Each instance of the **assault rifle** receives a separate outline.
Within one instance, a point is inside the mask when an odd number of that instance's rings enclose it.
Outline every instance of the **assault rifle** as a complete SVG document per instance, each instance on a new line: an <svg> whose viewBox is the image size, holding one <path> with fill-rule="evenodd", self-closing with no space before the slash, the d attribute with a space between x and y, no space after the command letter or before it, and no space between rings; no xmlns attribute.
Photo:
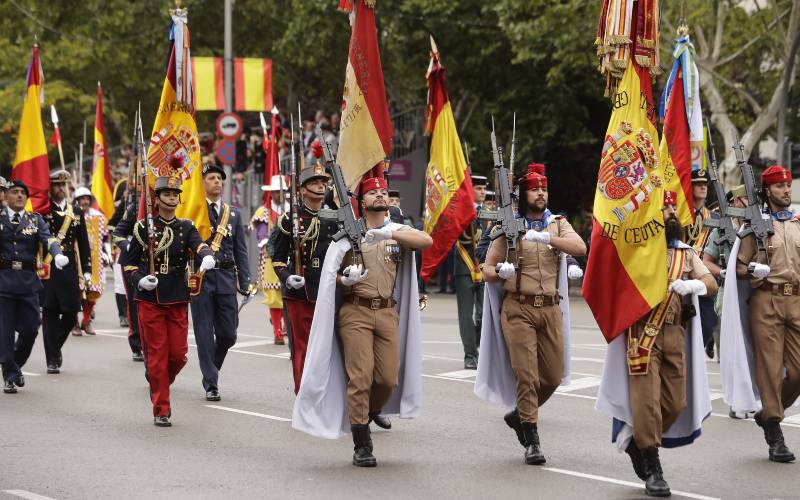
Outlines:
<svg viewBox="0 0 800 500"><path fill-rule="evenodd" d="M290 115L291 138L290 179L290 213L292 228L292 236L294 244L294 254L293 258L295 275L303 276L303 268L301 260L302 254L302 245L300 233L299 210L300 208L297 182L297 167L295 147L295 133L293 115ZM300 105L298 101L298 116L300 119Z"/></svg>
<svg viewBox="0 0 800 500"><path fill-rule="evenodd" d="M713 241L717 246L719 250L719 266L724 269L726 268L730 253L737 236L737 230L733 223L732 217L743 218L745 214L745 210L741 208L731 207L728 203L723 185L718 176L718 165L715 153L714 145L711 136L710 129L707 124L709 147L711 159L709 171L711 182L718 202L720 218L714 219L704 220L704 225L708 227L717 229L716 235Z"/></svg>
<svg viewBox="0 0 800 500"><path fill-rule="evenodd" d="M774 234L774 230L772 220L768 215L765 219L762 210L762 206L763 202L755 186L755 178L752 166L747 161L744 157L744 150L743 146L739 141L735 131L734 130L733 137L734 149L737 163L741 171L746 193L748 200L748 205L744 210L743 219L748 222L739 237L743 238L752 234L756 240L758 252L764 254L766 263L769 264L769 256L767 250L769 237Z"/></svg>
<svg viewBox="0 0 800 500"><path fill-rule="evenodd" d="M141 177L140 185L143 193L145 204L145 211L147 238L147 252L149 264L148 274L155 276L155 230L153 216L153 202L151 194L150 179L150 167L147 158L147 150L145 146L143 133L140 106L139 108L137 128L138 133L137 148L137 161Z"/></svg>
<svg viewBox="0 0 800 500"><path fill-rule="evenodd" d="M512 201L512 190L509 170L504 164L502 146L498 146L494 126L494 120L492 116L492 126L491 139L495 176L495 184L498 196L498 208L495 212L481 211L481 219L496 222L489 237L494 240L504 236L506 240L506 262L510 253L514 252L515 258L519 235L526 232L524 221L516 216Z"/></svg>
<svg viewBox="0 0 800 500"><path fill-rule="evenodd" d="M353 264L363 263L361 256L361 239L366 234L365 227L355 217L351 202L352 193L348 190L341 167L334 158L327 141L318 125L315 132L323 148L323 156L325 164L330 168L332 174L334 187L338 203L338 209L334 210L328 209L319 210L319 216L320 220L336 221L340 230L331 238L334 242L346 237L349 239L354 256Z"/></svg>

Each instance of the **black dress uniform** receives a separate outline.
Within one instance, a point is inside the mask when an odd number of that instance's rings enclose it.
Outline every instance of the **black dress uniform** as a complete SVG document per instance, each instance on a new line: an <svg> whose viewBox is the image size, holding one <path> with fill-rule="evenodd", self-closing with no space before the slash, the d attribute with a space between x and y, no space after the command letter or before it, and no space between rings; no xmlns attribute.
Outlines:
<svg viewBox="0 0 800 500"><path fill-rule="evenodd" d="M79 276L76 258L80 258L81 272L90 273L90 250L88 236L83 213L78 207L72 205L65 199L60 206L51 200L50 212L43 217L52 235L57 236L67 214L72 211L74 218L60 243L64 255L69 258L69 263L61 270L51 265L49 279L44 280L44 287L42 295L42 307L43 335L48 373L58 373L62 363L61 350L72 329L76 325L78 313L81 309L81 292L79 286Z"/></svg>
<svg viewBox="0 0 800 500"><path fill-rule="evenodd" d="M124 210L124 214L116 224L113 233L113 240L121 252L118 261L121 265L128 250L129 243L133 233L133 228L137 220L139 201L139 195L138 192L131 197ZM128 285L127 280L124 280L125 284L127 299L129 333L128 340L133 356L134 361L143 361L142 348L140 337L137 306L135 300L135 289Z"/></svg>
<svg viewBox="0 0 800 500"><path fill-rule="evenodd" d="M50 232L48 226L38 214L23 211L15 213L9 208L1 208L0 213L0 360L4 382L4 392L12 393L17 391L13 385L24 386L24 380L21 369L30 355L38 330L40 321L39 302L39 294L42 288L42 284L36 272L36 255L40 244L54 256L61 254L61 248ZM20 335L15 342L15 331Z"/></svg>
<svg viewBox="0 0 800 500"><path fill-rule="evenodd" d="M250 277L245 229L240 211L236 208L228 207L220 201L209 203L209 217L212 228L212 236L205 242L211 247L217 233L223 228L225 233L215 254L216 268L205 272L202 287L199 293L191 298L191 310L194 333L207 399L218 400L218 375L228 351L237 341L236 331L238 324L238 303L236 297L237 290L246 295L250 285ZM230 210L228 221L224 228L220 227L226 208ZM198 258L196 265L201 265Z"/></svg>

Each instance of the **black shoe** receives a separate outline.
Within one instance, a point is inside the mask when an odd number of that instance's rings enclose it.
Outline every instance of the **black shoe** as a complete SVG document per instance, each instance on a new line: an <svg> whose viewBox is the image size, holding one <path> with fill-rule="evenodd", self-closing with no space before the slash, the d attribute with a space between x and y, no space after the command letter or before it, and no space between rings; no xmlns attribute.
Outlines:
<svg viewBox="0 0 800 500"><path fill-rule="evenodd" d="M526 447L524 456L526 464L531 465L540 465L545 464L546 460L541 450L538 433L537 424L533 423L523 422L521 425L523 429L525 439Z"/></svg>
<svg viewBox="0 0 800 500"><path fill-rule="evenodd" d="M783 463L788 463L795 460L795 456L788 448L785 443L780 423L776 421L763 421L761 417L761 411L755 415L755 421L764 431L765 440L769 447L769 460L774 462Z"/></svg>
<svg viewBox="0 0 800 500"><path fill-rule="evenodd" d="M374 422L380 428L388 430L392 428L392 424L388 417L386 417L377 412L373 412L369 414L370 422Z"/></svg>
<svg viewBox="0 0 800 500"><path fill-rule="evenodd" d="M713 360L714 359L715 351L715 346L713 341L710 341L705 347L705 351L708 358Z"/></svg>
<svg viewBox="0 0 800 500"><path fill-rule="evenodd" d="M19 387L24 387L25 385L25 379L23 374L21 372L17 377L16 382L15 380L15 385Z"/></svg>
<svg viewBox="0 0 800 500"><path fill-rule="evenodd" d="M206 400L209 401L220 401L221 397L218 390L216 389L211 389L207 391L206 392Z"/></svg>
<svg viewBox="0 0 800 500"><path fill-rule="evenodd" d="M57 364L53 363L51 363L47 365L47 373L50 374L59 374L60 370Z"/></svg>
<svg viewBox="0 0 800 500"><path fill-rule="evenodd" d="M625 451L630 456L634 471L641 480L646 480L647 476L641 451L636 445L636 444L632 437Z"/></svg>
<svg viewBox="0 0 800 500"><path fill-rule="evenodd" d="M508 426L514 430L518 439L519 443L524 447L526 446L526 441L525 436L520 419L519 418L518 410L515 408L514 410L504 415L504 420Z"/></svg>
<svg viewBox="0 0 800 500"><path fill-rule="evenodd" d="M144 361L144 357L142 352L141 351L137 351L132 354L132 360L136 362L142 362Z"/></svg>
<svg viewBox="0 0 800 500"><path fill-rule="evenodd" d="M644 465L646 473L645 488L645 492L648 496L661 497L669 497L671 493L668 483L664 480L661 466L658 454L658 448L653 447L642 451Z"/></svg>
<svg viewBox="0 0 800 500"><path fill-rule="evenodd" d="M376 467L377 463L376 459L372 453L373 449L369 426L368 424L351 424L351 432L353 437L354 447L354 452L352 461L353 465L360 467Z"/></svg>
<svg viewBox="0 0 800 500"><path fill-rule="evenodd" d="M155 416L154 419L154 425L160 427L171 427L172 425L170 421L170 417L168 416Z"/></svg>
<svg viewBox="0 0 800 500"><path fill-rule="evenodd" d="M59 355L55 361L56 366L59 368L61 368L63 363L63 356L61 355Z"/></svg>
<svg viewBox="0 0 800 500"><path fill-rule="evenodd" d="M129 324L126 316L120 316L119 319L119 325L120 327L125 328L129 327Z"/></svg>
<svg viewBox="0 0 800 500"><path fill-rule="evenodd" d="M16 394L17 390L13 381L9 380L4 383L4 385L3 392L7 394Z"/></svg>
<svg viewBox="0 0 800 500"><path fill-rule="evenodd" d="M473 358L467 358L464 363L464 368L470 370L476 370L477 368L477 360Z"/></svg>

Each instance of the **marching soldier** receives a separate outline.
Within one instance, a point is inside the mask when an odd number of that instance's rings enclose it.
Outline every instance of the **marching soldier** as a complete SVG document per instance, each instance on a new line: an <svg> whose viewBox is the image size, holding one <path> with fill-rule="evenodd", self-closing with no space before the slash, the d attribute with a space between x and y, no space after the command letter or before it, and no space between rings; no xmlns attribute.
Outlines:
<svg viewBox="0 0 800 500"><path fill-rule="evenodd" d="M125 289L123 274L118 262L119 252L119 248L114 244L111 249L112 265L114 280L114 287L115 299L117 307L120 327L129 327L127 316L127 297ZM116 226L121 220L125 213L125 201L127 197L127 178L122 178L115 185L113 193L114 204L115 210L108 222L107 229L113 240L113 236Z"/></svg>
<svg viewBox="0 0 800 500"><path fill-rule="evenodd" d="M80 328L77 332L78 336L83 332L89 335L96 335L91 325L93 311L97 301L102 294L104 286L105 268L111 261L110 248L107 242L108 234L105 217L102 212L92 207L93 195L86 187L79 187L75 192L75 200L84 215L90 247L90 253L91 279L84 282L83 290L86 296L83 305L82 321L80 323Z"/></svg>
<svg viewBox="0 0 800 500"><path fill-rule="evenodd" d="M65 256L69 259L69 263L61 269L45 265L44 288L42 302L42 313L43 333L48 374L59 374L63 359L61 350L71 331L77 323L77 318L82 302L81 281L89 281L91 277L91 270L89 258L90 250L85 218L81 210L76 211L74 206L67 200L68 186L71 176L66 170L58 170L50 174L50 210L44 217L51 232L59 243Z"/></svg>
<svg viewBox="0 0 800 500"><path fill-rule="evenodd" d="M325 254L333 236L338 230L335 222L321 221L318 217L318 212L322 206L325 195L325 188L328 178L321 164L317 163L302 170L300 174L300 193L303 201L298 214L299 222L299 243L293 237L292 219L290 213L284 213L278 223L279 232L276 234L272 257L273 266L285 289L284 296L287 305L289 320L291 324L291 355L295 388L295 394L299 390L318 290L320 275ZM295 272L298 243L299 248L301 276Z"/></svg>
<svg viewBox="0 0 800 500"><path fill-rule="evenodd" d="M602 412L614 418L613 439L629 455L636 475L645 482L646 495L661 497L670 496L670 487L664 479L658 451L660 447L674 447L691 444L701 431L701 424L711 411L707 377L702 348L702 334L695 308L697 296L712 295L717 292L717 283L694 249L680 241L682 229L676 214L677 193L665 191L663 208L669 281L667 298L612 342L607 349L597 407Z"/></svg>
<svg viewBox="0 0 800 500"><path fill-rule="evenodd" d="M581 256L586 252L585 244L563 216L552 214L548 208L548 183L544 171L544 165L533 163L519 180L519 213L524 219L527 230L519 239L516 254L507 252L507 240L499 237L491 245L486 258L484 269L486 281L495 283L491 289L495 298L484 312L484 321L491 325L490 334L506 344L511 369L516 380L516 408L504 417L506 424L514 430L520 443L525 447L525 462L531 465L545 464L546 459L540 447L538 431L539 409L551 396L568 372L568 324L562 324L562 308L568 308L566 255ZM485 351L480 358L478 378L483 381L487 373L503 369ZM487 399L480 391L476 379L476 394ZM499 316L499 333L494 327ZM510 388L501 388L506 395ZM503 292L498 291L501 284Z"/></svg>
<svg viewBox="0 0 800 500"><path fill-rule="evenodd" d="M369 424L380 411L390 414L399 413L401 417L414 418L420 410L421 374L420 328L416 278L412 250L431 247L433 241L428 234L410 227L386 221L388 191L384 177L371 177L361 181L358 200L367 229L360 255L354 255L348 240L344 238L330 247L326 256L311 339L314 345L309 362L293 412L293 426L315 435L337 437L346 433L345 422L349 421L354 445L353 466L376 467ZM336 288L343 292L341 304L335 304ZM346 405L341 403L346 393Z"/></svg>
<svg viewBox="0 0 800 500"><path fill-rule="evenodd" d="M157 177L154 186L158 215L154 217L154 235L149 235L146 220L140 220L133 228L133 237L122 261L123 268L138 306L139 324L145 355L155 425L161 427L171 427L170 386L187 361L186 355L188 348L188 320L187 307L190 300L186 278L187 264L195 256L201 259L199 273L215 268L215 259L191 220L175 218L175 211L180 201L180 181L174 177ZM153 261L151 265L148 248L149 236L154 240Z"/></svg>
<svg viewBox="0 0 800 500"><path fill-rule="evenodd" d="M207 401L219 401L218 375L228 351L236 342L238 321L238 303L236 299L236 291L247 297L250 286L250 276L244 224L239 210L222 202L221 197L226 174L220 166L211 163L202 170L212 234L206 242L215 258L216 267L205 272L198 291L193 291L191 306L193 328Z"/></svg>
<svg viewBox="0 0 800 500"><path fill-rule="evenodd" d="M464 351L464 369L477 369L478 355L478 349L480 342L484 287L483 276L475 251L485 225L476 218L470 225L459 237L455 245L456 252L454 269L459 328L461 338ZM487 180L485 176L471 175L476 211L479 217L485 199Z"/></svg>
<svg viewBox="0 0 800 500"><path fill-rule="evenodd" d="M755 414L755 421L763 430L769 449L769 460L777 462L791 462L796 458L786 445L780 424L784 417L784 410L792 405L800 394L800 283L800 218L790 209L792 173L781 166L772 165L762 173L762 199L766 200L775 233L769 239L766 251L759 251L754 237L742 238L738 256L737 275L749 279L752 292L748 305L749 327L755 372L755 382L760 396L762 409Z"/></svg>
<svg viewBox="0 0 800 500"><path fill-rule="evenodd" d="M4 384L4 393L12 394L17 392L17 387L24 387L25 380L21 370L31 353L40 323L39 296L42 286L36 271L37 251L40 245L47 249L53 260L56 268L63 269L70 260L62 254L60 245L52 236L46 223L38 214L24 211L29 194L28 188L22 180L14 180L9 183L6 198L7 206L0 208L0 318L0 360ZM19 336L15 342L15 331Z"/></svg>
<svg viewBox="0 0 800 500"><path fill-rule="evenodd" d="M119 251L119 256L117 261L120 265L125 259L125 255L133 236L133 228L137 221L140 195L138 191L134 191L122 201L124 213L115 225L112 238ZM138 308L135 300L136 288L128 285L127 280L123 280L125 287L126 294L128 329L129 329L128 340L133 362L143 362L144 358L140 333L138 317Z"/></svg>
<svg viewBox="0 0 800 500"><path fill-rule="evenodd" d="M694 249L698 255L702 256L710 234L710 228L703 223L711 217L718 217L718 214L714 214L707 208L706 203L709 177L706 169L692 170L691 179L694 202L694 216L693 223L686 228L686 243ZM718 320L714 307L715 297L712 295L699 297L700 319L702 327L704 343L708 357L714 358L714 342L713 333Z"/></svg>

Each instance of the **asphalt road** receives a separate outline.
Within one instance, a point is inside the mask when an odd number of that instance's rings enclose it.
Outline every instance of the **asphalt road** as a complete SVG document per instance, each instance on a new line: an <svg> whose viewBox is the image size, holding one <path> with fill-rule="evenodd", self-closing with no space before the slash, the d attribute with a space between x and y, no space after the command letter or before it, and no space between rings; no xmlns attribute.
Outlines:
<svg viewBox="0 0 800 500"><path fill-rule="evenodd" d="M121 498L573 498L644 498L642 483L635 476L626 457L610 445L611 421L593 409L606 346L583 300L572 297L572 384L555 395L540 411L540 435L548 463L542 467L524 465L522 448L502 420L502 411L476 398L472 391L475 372L464 371L453 295L431 295L429 308L423 313L423 415L415 420L393 420L393 430L373 432L378 468L362 469L351 466L352 444L349 439L331 441L314 438L292 429L289 421L294 397L287 347L273 345L266 308L255 300L242 311L238 342L227 358L220 380L222 402L206 403L195 350L190 347L189 362L172 387L173 428L154 428L142 364L131 362L125 330L119 328L112 296L106 293L97 308L96 337L71 337L66 344L61 375L46 375L41 339L25 369L28 385L16 395L0 395L0 498L60 499ZM693 446L661 451L665 475L676 498L800 498L800 464L769 463L763 435L752 421L731 420L720 396L719 366L713 360L708 365L714 412L706 422L702 436ZM788 444L800 453L800 412L793 408L784 429Z"/></svg>

